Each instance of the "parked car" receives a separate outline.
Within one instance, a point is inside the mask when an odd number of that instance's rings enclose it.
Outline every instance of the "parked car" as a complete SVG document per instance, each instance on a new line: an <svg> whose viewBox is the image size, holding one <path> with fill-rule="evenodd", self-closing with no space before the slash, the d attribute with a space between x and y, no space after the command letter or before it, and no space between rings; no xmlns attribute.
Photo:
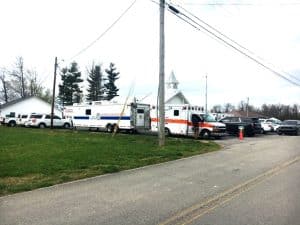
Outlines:
<svg viewBox="0 0 300 225"><path fill-rule="evenodd" d="M13 115L8 114L10 115L6 115L4 119L3 120L3 124L5 124L7 126L11 127L15 127L17 124L17 119L19 118L15 117L14 113Z"/></svg>
<svg viewBox="0 0 300 225"><path fill-rule="evenodd" d="M259 122L254 120L250 118L244 117L226 117L220 120L220 122L224 123L226 126L226 132L232 135L238 135L239 133L239 127L243 127L244 129L244 135L249 136L253 136L256 134L262 133L261 132L261 127Z"/></svg>
<svg viewBox="0 0 300 225"><path fill-rule="evenodd" d="M28 127L36 127L43 128L50 127L51 125L51 115L49 114L32 114L29 119L29 120L25 122L25 126ZM71 127L71 121L68 119L63 119L55 115L53 117L53 126L56 127L62 127L67 129Z"/></svg>
<svg viewBox="0 0 300 225"><path fill-rule="evenodd" d="M31 114L22 114L21 116L20 114L16 122L18 126L25 126L25 124L30 118Z"/></svg>
<svg viewBox="0 0 300 225"><path fill-rule="evenodd" d="M259 121L261 124L262 133L266 134L268 132L272 132L274 129L272 122L267 120L268 119L259 119Z"/></svg>
<svg viewBox="0 0 300 225"><path fill-rule="evenodd" d="M273 131L276 132L277 132L277 130L281 124L282 122L280 120L268 119L266 121L267 123L271 123L272 127L273 127Z"/></svg>
<svg viewBox="0 0 300 225"><path fill-rule="evenodd" d="M299 135L300 133L300 120L286 120L282 122L282 123L277 130L277 132L279 135L286 134L295 135Z"/></svg>
<svg viewBox="0 0 300 225"><path fill-rule="evenodd" d="M251 121L252 120L254 131L255 134L259 134L263 132L261 124L259 120L259 118L255 117L250 117Z"/></svg>

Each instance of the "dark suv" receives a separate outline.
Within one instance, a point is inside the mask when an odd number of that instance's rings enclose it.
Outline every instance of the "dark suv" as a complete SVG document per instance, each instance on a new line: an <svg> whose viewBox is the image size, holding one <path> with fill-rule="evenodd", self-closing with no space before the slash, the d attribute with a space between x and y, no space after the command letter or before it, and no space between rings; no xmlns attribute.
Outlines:
<svg viewBox="0 0 300 225"><path fill-rule="evenodd" d="M244 135L247 136L253 136L256 134L262 133L261 132L261 126L258 120L256 122L256 120L252 118L242 117L226 117L222 119L219 121L223 123L226 125L226 129L227 133L234 135L238 135L239 133L239 127L241 127L241 125L244 129Z"/></svg>
<svg viewBox="0 0 300 225"><path fill-rule="evenodd" d="M284 121L283 121L277 130L277 132L279 135L284 134L290 134L299 135L300 133L300 121L298 120L286 120Z"/></svg>

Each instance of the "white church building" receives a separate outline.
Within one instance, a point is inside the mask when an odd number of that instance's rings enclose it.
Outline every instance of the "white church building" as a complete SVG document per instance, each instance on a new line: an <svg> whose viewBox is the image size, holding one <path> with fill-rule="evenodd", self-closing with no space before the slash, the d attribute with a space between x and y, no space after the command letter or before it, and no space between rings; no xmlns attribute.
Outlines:
<svg viewBox="0 0 300 225"><path fill-rule="evenodd" d="M167 81L166 80L165 98L165 104L190 104L190 103L184 95L178 88L179 83L175 76L174 72L172 71Z"/></svg>

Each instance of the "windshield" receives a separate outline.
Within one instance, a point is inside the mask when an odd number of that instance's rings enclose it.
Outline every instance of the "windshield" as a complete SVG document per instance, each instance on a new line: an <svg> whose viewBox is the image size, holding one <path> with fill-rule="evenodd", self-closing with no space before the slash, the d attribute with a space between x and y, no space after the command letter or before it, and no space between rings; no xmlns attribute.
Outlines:
<svg viewBox="0 0 300 225"><path fill-rule="evenodd" d="M205 115L201 115L205 122L216 122L216 119L211 115L207 114Z"/></svg>

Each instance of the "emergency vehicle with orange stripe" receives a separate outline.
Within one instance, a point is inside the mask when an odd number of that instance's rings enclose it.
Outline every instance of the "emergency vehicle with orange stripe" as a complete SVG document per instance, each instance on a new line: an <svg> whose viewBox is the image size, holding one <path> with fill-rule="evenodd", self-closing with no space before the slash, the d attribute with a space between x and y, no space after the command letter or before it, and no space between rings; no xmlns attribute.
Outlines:
<svg viewBox="0 0 300 225"><path fill-rule="evenodd" d="M214 117L209 114L205 114L202 107L189 105L190 104L171 105L167 104L169 105L165 105L165 134L168 136L174 135L195 136L195 120L199 128L199 136L205 138L213 137L220 138L227 135L226 130L226 125L222 123L216 121ZM151 118L151 131L157 132L159 127L158 110L156 106L152 106L150 114Z"/></svg>

